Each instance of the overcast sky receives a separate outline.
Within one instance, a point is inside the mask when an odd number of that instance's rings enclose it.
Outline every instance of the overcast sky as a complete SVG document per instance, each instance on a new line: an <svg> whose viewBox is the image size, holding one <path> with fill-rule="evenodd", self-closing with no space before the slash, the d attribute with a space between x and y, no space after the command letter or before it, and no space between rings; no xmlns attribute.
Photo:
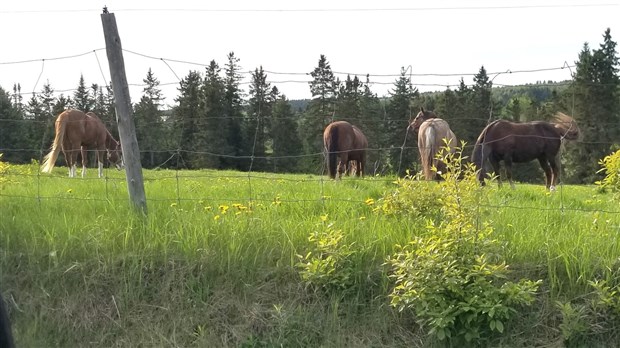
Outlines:
<svg viewBox="0 0 620 348"><path fill-rule="evenodd" d="M474 74L484 65L496 85L530 83L540 80L566 80L571 78L570 69L545 70L573 65L585 41L597 49L607 28L611 28L612 39L619 42L620 0L456 1L366 1L285 0L169 1L116 0L84 1L19 0L3 2L0 8L0 86L11 92L14 83L20 83L26 100L48 80L56 91L71 95L83 73L86 83L104 85L110 81L100 14L104 5L115 15L123 48L127 78L130 85L140 85L150 67L161 83L168 104L174 104L179 78L185 77L190 70L204 71L204 66L214 59L223 69L229 52L235 52L244 73L260 67L267 71L268 80L290 99L309 98L308 75L318 64L319 56L324 53L337 76L344 80L347 73L364 78L369 73L373 91L380 96L387 95L402 66L408 68L413 84L423 91L445 89L447 85L457 85L461 77L470 85ZM139 101L143 87L131 86L130 91L133 102Z"/></svg>

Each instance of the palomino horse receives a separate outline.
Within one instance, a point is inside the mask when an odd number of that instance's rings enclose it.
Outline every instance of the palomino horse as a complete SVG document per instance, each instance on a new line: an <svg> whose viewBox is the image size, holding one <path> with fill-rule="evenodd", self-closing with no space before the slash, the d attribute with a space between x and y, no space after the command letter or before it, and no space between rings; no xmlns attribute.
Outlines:
<svg viewBox="0 0 620 348"><path fill-rule="evenodd" d="M80 151L82 155L82 177L85 176L87 164L87 152L88 148L95 149L98 165L98 176L103 177L103 168L104 154L108 153L106 158L120 170L122 167L122 156L120 143L116 141L100 119L93 112L84 113L80 110L70 109L61 113L57 118L55 125L55 138L50 153L45 156L41 171L50 173L55 165L59 153L62 148L69 170L69 177L76 177L77 157Z"/></svg>
<svg viewBox="0 0 620 348"><path fill-rule="evenodd" d="M445 173L447 169L445 163L437 157L444 157L444 152L447 146L450 152L454 153L457 143L457 139L446 121L438 117L431 111L425 111L422 107L421 110L410 124L414 131L418 133L418 145L424 176L426 180L441 179L441 173ZM432 171L434 166L436 172Z"/></svg>
<svg viewBox="0 0 620 348"><path fill-rule="evenodd" d="M323 136L324 144L328 164L328 173L331 178L341 177L342 173L346 171L350 160L355 160L359 176L363 173L365 158L365 152L368 144L366 139L362 132L356 127L345 121L336 121L331 123L325 128Z"/></svg>
<svg viewBox="0 0 620 348"><path fill-rule="evenodd" d="M498 185L501 186L500 173L500 161L504 161L507 179L514 189L511 168L513 163L523 163L537 159L545 173L546 179L546 188L553 192L560 175L560 153L562 140L577 140L581 133L573 118L558 111L554 117L554 122L536 121L521 123L517 123L504 120L496 120L485 127L478 138L473 150L472 159L478 171L478 178L483 186L486 174L485 163L488 159L498 179Z"/></svg>

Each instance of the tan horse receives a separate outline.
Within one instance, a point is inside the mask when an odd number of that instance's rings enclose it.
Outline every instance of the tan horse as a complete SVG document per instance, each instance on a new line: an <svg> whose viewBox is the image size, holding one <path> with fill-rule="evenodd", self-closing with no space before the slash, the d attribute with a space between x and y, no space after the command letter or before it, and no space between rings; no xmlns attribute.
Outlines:
<svg viewBox="0 0 620 348"><path fill-rule="evenodd" d="M120 143L116 141L100 119L93 112L86 113L72 108L61 113L57 118L55 124L55 138L50 152L45 157L41 168L42 172L50 173L54 167L60 151L62 149L69 171L69 177L75 177L77 168L77 156L81 151L82 159L82 177L86 176L87 158L87 151L89 148L95 150L98 166L98 176L103 177L103 166L104 156L107 152L107 159L119 169L123 167Z"/></svg>
<svg viewBox="0 0 620 348"><path fill-rule="evenodd" d="M441 173L445 173L446 169L445 163L437 158L439 153L445 150L447 145L450 152L454 153L457 143L457 139L446 121L438 117L431 111L425 111L422 107L421 110L410 124L414 131L418 133L418 145L424 176L426 180L441 179ZM434 166L437 171L432 171ZM439 156L443 157L443 154Z"/></svg>

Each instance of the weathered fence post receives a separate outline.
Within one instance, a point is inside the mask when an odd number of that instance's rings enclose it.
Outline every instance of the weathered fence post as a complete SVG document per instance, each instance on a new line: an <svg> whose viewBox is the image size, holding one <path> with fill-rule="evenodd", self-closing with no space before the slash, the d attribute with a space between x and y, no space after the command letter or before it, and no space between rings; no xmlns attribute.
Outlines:
<svg viewBox="0 0 620 348"><path fill-rule="evenodd" d="M144 188L140 156L133 117L131 101L126 76L122 51L121 41L119 36L114 14L108 12L106 7L101 15L112 84L112 88L115 102L117 120L125 167L128 190L130 198L135 207L139 209L146 215L147 212L146 198Z"/></svg>

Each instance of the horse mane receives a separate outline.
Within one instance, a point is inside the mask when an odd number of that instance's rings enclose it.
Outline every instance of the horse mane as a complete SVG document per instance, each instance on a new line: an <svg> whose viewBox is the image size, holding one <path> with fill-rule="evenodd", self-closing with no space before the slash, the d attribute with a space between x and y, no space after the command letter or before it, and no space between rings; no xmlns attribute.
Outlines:
<svg viewBox="0 0 620 348"><path fill-rule="evenodd" d="M572 117L565 114L561 112L558 112L552 117L554 125L562 134L563 138L570 140L577 140L580 135L580 130L576 122Z"/></svg>
<svg viewBox="0 0 620 348"><path fill-rule="evenodd" d="M484 163L483 152L484 141L487 133L489 129L493 127L496 123L501 120L495 120L486 126L482 131L477 139L476 144L475 142L474 148L471 159L474 164L478 169L482 169Z"/></svg>

